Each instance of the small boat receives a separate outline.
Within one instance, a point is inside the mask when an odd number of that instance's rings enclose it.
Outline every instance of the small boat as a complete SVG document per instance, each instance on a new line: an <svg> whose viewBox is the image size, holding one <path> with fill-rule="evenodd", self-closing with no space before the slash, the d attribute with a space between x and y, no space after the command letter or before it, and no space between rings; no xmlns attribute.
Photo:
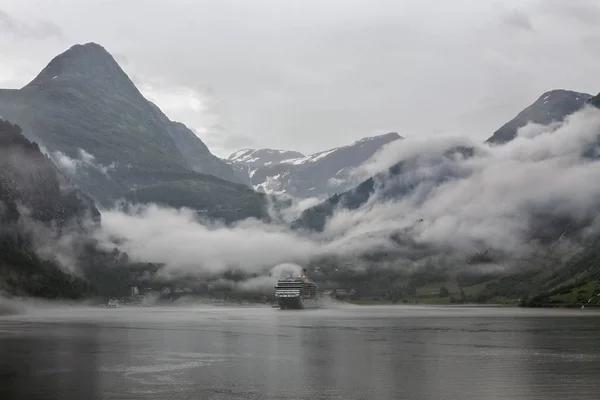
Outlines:
<svg viewBox="0 0 600 400"><path fill-rule="evenodd" d="M286 276L279 279L275 287L275 298L280 309L296 309L319 308L322 304L322 296L318 289L318 285L308 279L306 269L303 269L302 274L298 276L291 272Z"/></svg>
<svg viewBox="0 0 600 400"><path fill-rule="evenodd" d="M119 306L119 301L116 299L112 299L108 301L107 308L118 308Z"/></svg>

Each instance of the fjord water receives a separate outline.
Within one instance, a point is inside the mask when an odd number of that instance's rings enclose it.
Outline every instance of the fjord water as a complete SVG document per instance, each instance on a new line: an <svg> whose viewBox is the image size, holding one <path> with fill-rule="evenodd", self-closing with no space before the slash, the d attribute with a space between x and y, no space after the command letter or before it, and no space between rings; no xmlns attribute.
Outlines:
<svg viewBox="0 0 600 400"><path fill-rule="evenodd" d="M600 313L590 310L538 310L513 308L400 306L348 307L301 311L281 311L269 308L212 308L168 307L105 309L75 307L59 308L45 307L30 309L24 314L0 317L0 399L369 399L599 399L600 393Z"/></svg>

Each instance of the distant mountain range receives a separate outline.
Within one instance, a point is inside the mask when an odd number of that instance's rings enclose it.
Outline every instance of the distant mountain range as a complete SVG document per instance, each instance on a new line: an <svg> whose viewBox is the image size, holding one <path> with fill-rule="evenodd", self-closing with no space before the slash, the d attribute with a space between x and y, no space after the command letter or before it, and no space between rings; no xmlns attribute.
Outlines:
<svg viewBox="0 0 600 400"><path fill-rule="evenodd" d="M238 171L246 173L249 180L255 190L270 194L283 194L298 198L323 197L347 190L356 183L349 178L353 169L360 166L386 145L396 140L403 139L398 133L393 132L382 135L364 138L349 145L331 149L306 156L298 152L282 150L260 149L261 150L247 149L238 151L229 156L227 161L239 167Z"/></svg>
<svg viewBox="0 0 600 400"><path fill-rule="evenodd" d="M353 169L362 165L386 145L403 137L395 133L389 133L384 135L364 138L349 145L317 153L307 156L296 151L265 149L244 149L231 154L226 161L234 168L239 179L252 186L255 190L269 194L286 195L298 198L317 197L325 199L330 196L348 191L360 184L349 176ZM567 116L593 101L591 94L559 89L550 91L543 94L533 103L496 131L485 143L495 145L507 143L516 137L519 129L531 123L542 125L548 125L554 122L561 122Z"/></svg>
<svg viewBox="0 0 600 400"><path fill-rule="evenodd" d="M387 171L384 171L340 193L328 198L319 204L303 211L302 215L292 224L296 228L300 228L319 231L323 229L327 218L333 215L335 209L356 209L365 204L375 192L375 187L379 188L380 200L398 198L409 193L411 188L409 181L397 178L403 175L411 164L411 160L400 160ZM546 125L556 122L561 122L569 115L579 110L586 105L593 105L600 108L600 94L595 97L589 94L565 90L554 90L545 93L529 106L495 132L485 143L492 145L503 145L515 139L519 129L531 123ZM440 162L449 157L459 153L464 157L472 157L475 149L466 147L449 148L444 152ZM450 176L446 176L442 179L450 179Z"/></svg>

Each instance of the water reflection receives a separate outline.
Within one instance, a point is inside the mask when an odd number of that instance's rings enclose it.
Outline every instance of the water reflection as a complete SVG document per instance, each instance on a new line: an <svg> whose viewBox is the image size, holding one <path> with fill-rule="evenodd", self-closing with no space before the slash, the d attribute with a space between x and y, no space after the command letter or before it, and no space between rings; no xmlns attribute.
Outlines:
<svg viewBox="0 0 600 400"><path fill-rule="evenodd" d="M547 398L568 398L572 396L575 387L579 399L600 399L600 384L597 379L600 374L600 359L599 324L597 319L585 318L570 318L547 321L539 319L531 319L528 324L532 329L524 334L525 342L521 350L523 361L531 381L532 392Z"/></svg>
<svg viewBox="0 0 600 400"><path fill-rule="evenodd" d="M309 312L281 312L263 309L181 310L151 310L86 316L82 322L73 317L55 322L11 319L0 321L0 399L172 399L187 398L220 399L254 398L267 399L484 399L597 399L600 388L597 381L600 371L600 317L556 317L523 315L520 311L435 310L399 308L328 310Z"/></svg>
<svg viewBox="0 0 600 400"><path fill-rule="evenodd" d="M96 328L92 325L68 325L55 327L49 330L43 329L44 336L38 336L33 332L28 332L26 337L12 337L0 339L0 399L80 399L84 398L91 399L96 398L97 390L97 382L95 378L95 372L97 364L98 345Z"/></svg>

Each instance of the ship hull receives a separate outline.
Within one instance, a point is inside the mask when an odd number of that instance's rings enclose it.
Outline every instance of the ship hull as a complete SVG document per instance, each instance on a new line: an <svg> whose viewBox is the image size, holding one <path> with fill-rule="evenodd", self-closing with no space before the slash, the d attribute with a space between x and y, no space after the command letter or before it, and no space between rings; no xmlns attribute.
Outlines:
<svg viewBox="0 0 600 400"><path fill-rule="evenodd" d="M319 299L313 298L290 297L289 297L279 297L278 300L279 309L284 310L288 309L293 310L318 308L321 307L321 303Z"/></svg>
<svg viewBox="0 0 600 400"><path fill-rule="evenodd" d="M290 309L299 309L318 308L320 305L320 295L318 292L318 286L316 283L306 280L306 273L301 277L294 277L292 273L286 278L279 279L275 288L275 295L279 308L283 310Z"/></svg>

